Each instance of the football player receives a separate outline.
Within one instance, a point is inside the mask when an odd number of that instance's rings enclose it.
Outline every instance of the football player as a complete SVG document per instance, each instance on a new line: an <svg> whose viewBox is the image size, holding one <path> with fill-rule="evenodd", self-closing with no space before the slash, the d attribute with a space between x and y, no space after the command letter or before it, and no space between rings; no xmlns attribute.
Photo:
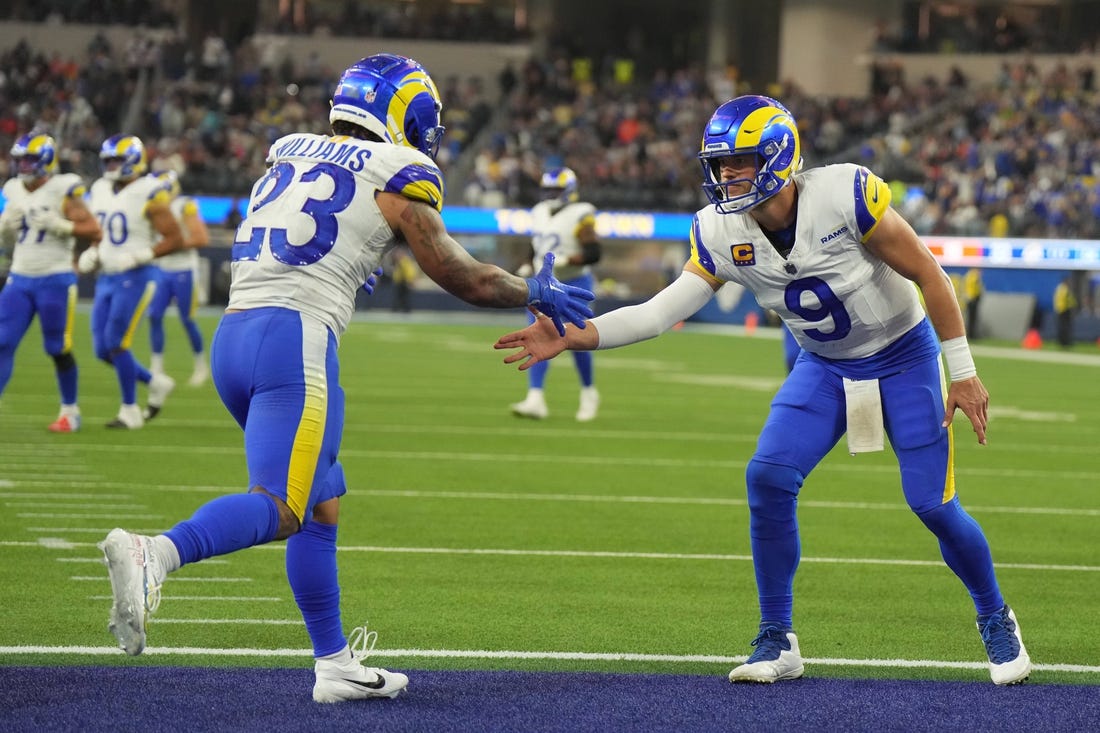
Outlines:
<svg viewBox="0 0 1100 733"><path fill-rule="evenodd" d="M600 260L601 246L595 231L595 206L579 200L577 177L572 169L565 167L553 167L544 172L541 179L542 200L532 208L532 238L533 262L522 267L520 273L529 274L549 251L555 254L555 276L565 283L590 290L595 289L591 266ZM594 383L593 355L587 351L575 351L573 357L581 384L579 406L575 420L586 422L595 419L599 405L599 395ZM518 416L541 420L549 415L543 389L550 362L540 362L528 371L528 393L523 401L511 405L512 412ZM528 312L528 322L533 322L534 314Z"/></svg>
<svg viewBox="0 0 1100 733"><path fill-rule="evenodd" d="M562 336L540 322L498 340L496 348L519 348L504 359L525 369L564 350L612 348L654 337L701 309L725 281L737 282L753 292L761 306L778 312L803 350L774 400L746 473L751 543L762 619L747 662L730 671L730 681L771 682L801 677L803 664L793 625L793 580L801 553L795 506L805 478L847 431L850 452L881 449L884 430L900 464L903 494L910 508L938 540L944 561L963 583L976 605L977 624L995 684L1013 684L1027 679L1031 666L1014 613L1006 604L997 581L987 539L978 524L963 510L956 492L952 423L957 408L968 418L981 445L986 442L988 394L977 374L967 341L962 314L949 279L908 223L890 205L890 187L868 169L848 163L803 170L796 121L775 99L750 94L719 105L704 130L700 156L710 205L696 213L690 233L691 255L678 279L645 303L609 312ZM945 391L939 353L943 351L949 384ZM923 293L928 315L922 309L914 282Z"/></svg>
<svg viewBox="0 0 1100 733"><path fill-rule="evenodd" d="M77 277L74 268L74 246L77 239L87 242L99 240L101 228L84 203L85 184L77 174L59 173L58 151L54 139L48 135L31 133L18 137L10 151L13 175L2 187L6 204L0 219L0 247L14 247L10 272L5 287L0 290L0 396L4 391L12 374L15 351L37 313L46 353L53 359L61 398L60 414L48 429L54 432L65 433L78 431L81 421L78 399L78 367L72 352L72 330L77 294Z"/></svg>
<svg viewBox="0 0 1100 733"><path fill-rule="evenodd" d="M156 259L155 264L159 271L157 288L149 309L149 320L151 344L150 371L155 374L164 373L163 355L165 344L164 317L170 303L174 301L182 323L189 339L194 362L193 371L188 383L192 386L201 386L210 375L204 354L203 336L193 317L198 301L195 285L199 254L197 250L209 245L210 236L197 202L193 197L183 195L176 172L169 170L155 174L168 186L172 198L170 208L179 225L184 238L184 249Z"/></svg>
<svg viewBox="0 0 1100 733"><path fill-rule="evenodd" d="M322 703L395 696L407 686L407 675L362 665L360 641L367 645L373 632L354 633L350 643L342 628L336 558L339 500L347 488L338 455L344 420L344 395L338 379L337 343L353 316L357 291L368 282L386 253L404 242L424 273L448 291L473 305L501 308L536 307L564 330L564 320L583 326L593 293L561 284L552 276L553 256L549 254L539 274L526 280L473 258L443 227L444 181L434 160L442 135L440 94L426 70L411 58L381 53L360 60L344 71L335 88L330 114L331 135L291 134L274 141L268 155L269 171L254 184L245 219L238 227L232 253L232 282L228 306L211 343L211 370L219 396L243 430L250 490L214 499L161 536L149 537L114 529L101 544L115 596L108 627L128 654L140 654L146 640L146 613L156 608L164 576L183 565L276 540L286 540L287 578L309 633L315 657L313 699Z"/></svg>
<svg viewBox="0 0 1100 733"><path fill-rule="evenodd" d="M121 405L117 416L106 425L110 428L137 429L148 419L156 416L176 383L165 374L153 374L136 360L131 349L134 332L156 290L158 273L151 263L155 258L183 249L183 238L179 225L170 209L171 192L164 181L148 173L148 158L142 141L134 136L116 134L103 141L99 154L104 175L92 184L89 194L89 206L104 231L99 245L85 250L77 261L81 273L99 270L92 311L92 332L96 356L114 367L120 387ZM136 382L148 385L147 409L140 410L136 401Z"/></svg>

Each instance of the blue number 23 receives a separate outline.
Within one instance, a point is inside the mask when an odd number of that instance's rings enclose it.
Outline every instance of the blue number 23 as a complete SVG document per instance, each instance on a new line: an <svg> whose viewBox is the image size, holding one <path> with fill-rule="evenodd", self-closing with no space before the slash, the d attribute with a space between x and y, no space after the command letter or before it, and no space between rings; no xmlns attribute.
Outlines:
<svg viewBox="0 0 1100 733"><path fill-rule="evenodd" d="M232 261L253 261L259 258L263 242L267 239L273 257L281 263L292 266L308 265L316 262L328 253L336 242L338 231L337 214L347 208L354 196L356 185L352 172L338 166L322 162L300 174L298 181L308 183L325 176L333 180L333 193L326 199L307 198L300 211L311 217L315 224L315 233L309 241L300 245L291 244L287 237L287 229L283 227L252 226L250 238L240 239L241 232L248 222L247 218L239 227L232 249ZM292 164L283 161L272 167L257 187L257 199L249 211L250 215L281 197L295 181L295 170Z"/></svg>

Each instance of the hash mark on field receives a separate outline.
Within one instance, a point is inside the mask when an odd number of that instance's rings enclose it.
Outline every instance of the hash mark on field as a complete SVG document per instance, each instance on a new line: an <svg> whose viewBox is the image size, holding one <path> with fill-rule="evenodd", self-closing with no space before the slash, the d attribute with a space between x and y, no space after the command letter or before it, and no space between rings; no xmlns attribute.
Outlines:
<svg viewBox="0 0 1100 733"><path fill-rule="evenodd" d="M40 518L63 519L108 519L123 516L128 520L145 519L161 519L164 515L134 514L115 513L107 514L81 513L77 514L50 513L18 513L16 516L20 518Z"/></svg>

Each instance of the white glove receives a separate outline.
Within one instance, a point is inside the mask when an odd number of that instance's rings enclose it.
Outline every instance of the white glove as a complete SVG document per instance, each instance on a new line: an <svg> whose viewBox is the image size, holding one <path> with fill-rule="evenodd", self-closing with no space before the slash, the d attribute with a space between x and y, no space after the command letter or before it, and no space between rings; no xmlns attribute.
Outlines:
<svg viewBox="0 0 1100 733"><path fill-rule="evenodd" d="M525 263L519 267L516 272L517 276L525 278L531 277L534 273L533 266L529 263Z"/></svg>
<svg viewBox="0 0 1100 733"><path fill-rule="evenodd" d="M0 231L6 233L15 231L21 227L24 214L22 209L14 205L7 205L0 215Z"/></svg>
<svg viewBox="0 0 1100 733"><path fill-rule="evenodd" d="M99 251L98 246L90 246L81 253L77 262L77 268L80 273L85 274L91 273L97 269L99 265Z"/></svg>
<svg viewBox="0 0 1100 733"><path fill-rule="evenodd" d="M112 253L110 260L110 266L108 270L111 273L116 273L128 271L149 264L154 258L154 254L152 248L146 248L136 252L128 252Z"/></svg>
<svg viewBox="0 0 1100 733"><path fill-rule="evenodd" d="M71 236L74 228L74 223L57 212L46 208L38 208L29 211L28 222L30 227L47 232L56 236L63 237Z"/></svg>

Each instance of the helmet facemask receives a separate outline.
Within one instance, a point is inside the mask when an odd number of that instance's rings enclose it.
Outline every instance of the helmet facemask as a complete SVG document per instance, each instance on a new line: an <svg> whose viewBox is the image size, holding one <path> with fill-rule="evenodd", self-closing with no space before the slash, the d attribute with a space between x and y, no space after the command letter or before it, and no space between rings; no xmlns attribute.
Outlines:
<svg viewBox="0 0 1100 733"><path fill-rule="evenodd" d="M793 118L783 106L768 97L747 96L732 100L719 107L712 117L704 133L700 158L704 175L704 191L719 213L744 213L776 194L790 183L793 175L802 165L797 129ZM721 181L721 159L742 154L754 155L757 162L753 177L727 181ZM734 193L733 186L747 182L751 185L746 193Z"/></svg>

